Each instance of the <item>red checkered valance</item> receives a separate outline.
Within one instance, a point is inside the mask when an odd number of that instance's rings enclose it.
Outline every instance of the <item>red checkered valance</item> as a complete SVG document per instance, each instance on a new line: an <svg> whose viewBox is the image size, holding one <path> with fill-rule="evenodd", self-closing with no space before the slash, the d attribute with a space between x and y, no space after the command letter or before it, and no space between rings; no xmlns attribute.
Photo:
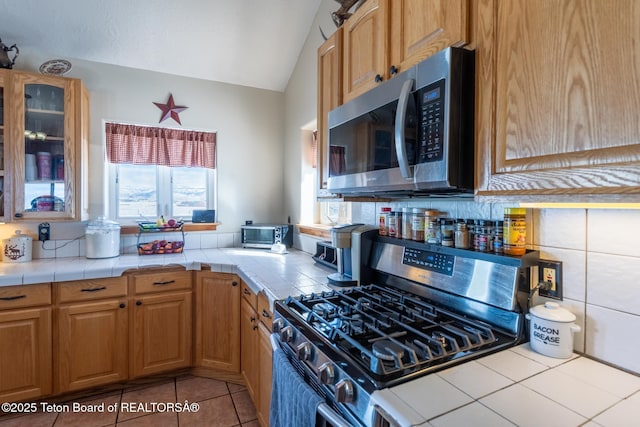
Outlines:
<svg viewBox="0 0 640 427"><path fill-rule="evenodd" d="M216 168L216 133L177 129L173 129L113 123L106 123L106 144L108 162L115 163L193 167Z"/></svg>

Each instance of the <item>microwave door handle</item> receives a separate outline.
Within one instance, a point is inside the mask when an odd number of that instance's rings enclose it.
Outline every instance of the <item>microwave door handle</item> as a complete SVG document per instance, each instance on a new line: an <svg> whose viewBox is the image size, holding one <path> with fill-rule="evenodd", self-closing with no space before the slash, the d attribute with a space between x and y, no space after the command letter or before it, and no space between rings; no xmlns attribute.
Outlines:
<svg viewBox="0 0 640 427"><path fill-rule="evenodd" d="M404 127L410 95L414 85L414 79L409 79L403 83L403 84L398 102L398 108L396 112L395 125L395 145L396 153L402 177L408 180L413 179L412 172L408 163L405 139L405 131Z"/></svg>

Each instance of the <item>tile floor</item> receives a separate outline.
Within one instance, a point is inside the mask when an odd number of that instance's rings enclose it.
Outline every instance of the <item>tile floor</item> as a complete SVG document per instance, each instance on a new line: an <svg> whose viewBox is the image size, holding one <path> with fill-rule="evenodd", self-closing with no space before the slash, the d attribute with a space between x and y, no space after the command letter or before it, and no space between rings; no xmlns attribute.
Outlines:
<svg viewBox="0 0 640 427"><path fill-rule="evenodd" d="M170 379L166 379L150 384L136 386L63 402L56 402L57 407L50 406L51 412L44 411L41 403L37 402L38 413L18 416L8 415L0 417L0 427L120 427L138 427L155 426L170 427L259 427L255 409L245 386L211 379L188 375ZM176 402L182 404L186 401L198 404L198 409L192 412L171 410L166 404Z"/></svg>

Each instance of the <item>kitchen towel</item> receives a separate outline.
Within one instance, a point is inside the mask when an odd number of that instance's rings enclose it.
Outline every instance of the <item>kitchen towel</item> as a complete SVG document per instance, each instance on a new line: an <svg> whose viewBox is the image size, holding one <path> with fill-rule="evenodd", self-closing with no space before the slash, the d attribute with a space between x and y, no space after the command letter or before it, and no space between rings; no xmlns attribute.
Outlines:
<svg viewBox="0 0 640 427"><path fill-rule="evenodd" d="M282 349L276 348L273 354L273 367L272 390L270 413L270 426L275 427L288 427L315 426L317 407L324 401L303 379L290 363Z"/></svg>

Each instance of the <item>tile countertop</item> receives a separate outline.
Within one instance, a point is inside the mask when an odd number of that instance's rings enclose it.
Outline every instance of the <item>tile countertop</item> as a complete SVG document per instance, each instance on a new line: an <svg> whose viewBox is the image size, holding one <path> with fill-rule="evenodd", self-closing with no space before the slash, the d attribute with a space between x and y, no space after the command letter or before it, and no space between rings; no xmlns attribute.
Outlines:
<svg viewBox="0 0 640 427"><path fill-rule="evenodd" d="M439 427L460 426L589 426L635 426L640 424L640 377L575 354L571 359L557 359L546 357L531 351L527 343L515 348L477 359L387 390L376 392L375 398L398 406L414 425ZM214 271L237 274L255 291L265 290L271 302L292 295L328 290L325 277L333 271L314 262L310 255L304 252L292 250L287 254L274 254L264 250L229 248L228 249L188 250L181 254L139 256L126 254L116 258L91 260L83 257L73 258L42 259L20 264L0 263L0 286L4 286L119 276L125 271L140 268L179 265L191 270L198 270L207 265Z"/></svg>

